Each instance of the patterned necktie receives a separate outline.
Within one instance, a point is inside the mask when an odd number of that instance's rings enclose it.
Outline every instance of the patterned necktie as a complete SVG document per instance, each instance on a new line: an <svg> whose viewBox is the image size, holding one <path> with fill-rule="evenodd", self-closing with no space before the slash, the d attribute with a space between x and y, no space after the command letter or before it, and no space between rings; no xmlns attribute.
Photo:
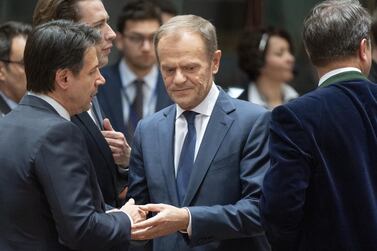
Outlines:
<svg viewBox="0 0 377 251"><path fill-rule="evenodd" d="M180 156L177 173L177 177L176 179L178 195L180 203L182 204L186 195L188 185L193 167L194 163L195 150L196 140L195 117L198 113L191 111L185 111L183 114L186 119L188 127L187 133L183 144Z"/></svg>
<svg viewBox="0 0 377 251"><path fill-rule="evenodd" d="M143 89L144 81L142 80L136 79L133 83L135 87L136 93L134 100L130 107L129 117L128 124L128 137L127 139L129 144L131 144L135 129L136 129L137 124L139 121L143 116Z"/></svg>

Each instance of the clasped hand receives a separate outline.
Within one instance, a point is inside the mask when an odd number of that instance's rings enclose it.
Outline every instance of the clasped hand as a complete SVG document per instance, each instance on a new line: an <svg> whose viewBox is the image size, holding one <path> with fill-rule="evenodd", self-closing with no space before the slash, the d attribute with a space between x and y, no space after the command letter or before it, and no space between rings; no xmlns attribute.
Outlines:
<svg viewBox="0 0 377 251"><path fill-rule="evenodd" d="M189 213L187 209L183 208L178 208L170 205L162 204L146 204L148 205L138 206L144 213L146 216L149 212L156 213L156 215L146 220L137 222L132 225L131 239L136 240L147 240L163 236L168 235L175 232L180 231L186 232L189 222Z"/></svg>

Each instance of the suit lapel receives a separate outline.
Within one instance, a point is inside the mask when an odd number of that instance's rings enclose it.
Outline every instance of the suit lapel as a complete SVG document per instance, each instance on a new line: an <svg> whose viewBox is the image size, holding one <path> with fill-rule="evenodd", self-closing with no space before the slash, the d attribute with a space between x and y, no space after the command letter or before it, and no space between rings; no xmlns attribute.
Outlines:
<svg viewBox="0 0 377 251"><path fill-rule="evenodd" d="M174 158L174 145L175 123L175 119L176 109L174 105L173 105L163 113L163 117L159 120L158 125L158 142L157 146L159 146L159 157L157 158L161 160L161 165L163 174L165 181L165 185L167 186L167 190L171 199L171 204L177 206L178 206L178 199L177 194L175 177Z"/></svg>
<svg viewBox="0 0 377 251"><path fill-rule="evenodd" d="M228 114L236 109L231 102L229 97L220 89L220 94L217 101L212 113L203 138L196 158L188 187L187 194L183 203L183 206L187 206L190 204L202 182L218 150L222 143L224 138L232 124L234 120Z"/></svg>
<svg viewBox="0 0 377 251"><path fill-rule="evenodd" d="M113 161L108 157L112 157L112 154L110 149L108 146L106 141L103 136L101 132L90 116L87 112L83 112L75 116L80 122L87 130L92 136L92 138L96 143L99 148L102 155L108 164L108 166L112 166ZM114 169L110 171L114 172ZM106 151L108 151L107 155Z"/></svg>

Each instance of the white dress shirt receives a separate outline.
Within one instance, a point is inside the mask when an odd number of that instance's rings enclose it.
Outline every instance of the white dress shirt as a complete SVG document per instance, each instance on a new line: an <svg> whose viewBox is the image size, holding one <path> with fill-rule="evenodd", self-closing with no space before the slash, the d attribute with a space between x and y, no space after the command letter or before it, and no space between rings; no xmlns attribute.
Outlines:
<svg viewBox="0 0 377 251"><path fill-rule="evenodd" d="M18 104L18 103L7 97L4 93L0 91L0 95L2 96L4 100L11 110L13 110Z"/></svg>
<svg viewBox="0 0 377 251"><path fill-rule="evenodd" d="M197 106L190 110L198 113L195 118L196 140L194 159L196 159L197 154L202 140L215 104L219 95L219 91L214 83L213 83L211 88L206 98ZM186 110L184 110L176 104L176 109L175 134L174 157L175 175L177 175L177 171L182 147L188 130L186 118L181 114Z"/></svg>
<svg viewBox="0 0 377 251"><path fill-rule="evenodd" d="M127 124L129 116L130 110L129 112L130 107L134 100L136 96L136 88L133 82L138 78L132 70L128 67L127 63L122 59L119 65L119 71L123 89L122 93L122 97L123 115L124 123ZM154 65L149 73L142 79L145 83L143 86L143 117L154 113L156 109L157 99L157 91L156 93L158 74L158 70L157 65Z"/></svg>
<svg viewBox="0 0 377 251"><path fill-rule="evenodd" d="M30 92L27 94L34 96L35 96L45 101L52 106L59 115L65 119L69 121L71 121L70 116L68 112L62 105L52 98L46 95L32 92Z"/></svg>

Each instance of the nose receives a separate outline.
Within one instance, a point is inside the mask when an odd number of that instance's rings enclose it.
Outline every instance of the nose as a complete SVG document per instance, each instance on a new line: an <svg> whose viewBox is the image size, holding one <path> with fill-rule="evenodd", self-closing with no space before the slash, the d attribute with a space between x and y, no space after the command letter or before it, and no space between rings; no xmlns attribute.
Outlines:
<svg viewBox="0 0 377 251"><path fill-rule="evenodd" d="M177 69L176 73L174 77L174 83L177 84L181 84L185 82L186 81L186 77L182 72L181 70Z"/></svg>
<svg viewBox="0 0 377 251"><path fill-rule="evenodd" d="M105 32L104 31L105 36L105 40L109 41L113 41L115 39L116 35L116 34L110 26L110 25L106 23Z"/></svg>
<svg viewBox="0 0 377 251"><path fill-rule="evenodd" d="M147 51L151 50L152 48L153 39L152 41L149 39L144 39L142 42L142 50Z"/></svg>
<svg viewBox="0 0 377 251"><path fill-rule="evenodd" d="M98 86L105 84L106 80L105 79L102 75L98 69L98 76L95 83L97 87Z"/></svg>
<svg viewBox="0 0 377 251"><path fill-rule="evenodd" d="M295 62L295 58L291 52L288 52L287 57L287 61L292 64Z"/></svg>

